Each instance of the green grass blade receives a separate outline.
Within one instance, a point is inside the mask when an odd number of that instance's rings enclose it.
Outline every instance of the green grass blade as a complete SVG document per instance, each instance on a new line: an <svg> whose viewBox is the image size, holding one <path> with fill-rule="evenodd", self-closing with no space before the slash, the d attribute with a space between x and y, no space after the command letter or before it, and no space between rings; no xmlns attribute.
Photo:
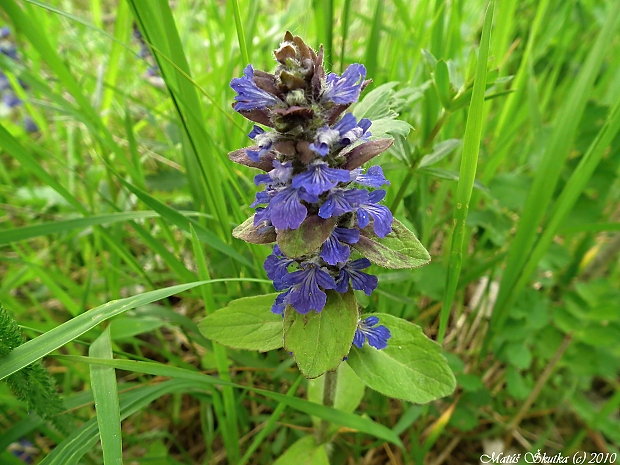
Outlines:
<svg viewBox="0 0 620 465"><path fill-rule="evenodd" d="M509 94L498 117L497 125L494 131L495 135L496 152L487 163L483 173L483 180L487 181L491 179L502 162L505 156L508 152L508 144L502 144L502 142L513 129L514 117L518 109L526 98L528 70L529 64L532 58L535 42L537 38L545 16L550 0L543 0L537 4L536 15L532 23L532 27L529 31L527 42L519 68L516 74L512 88L516 90L514 93ZM498 37L497 47L504 47L507 39L504 36L505 30L498 29L498 33L502 36ZM509 1L500 7L509 10L512 6ZM501 17L500 22L503 27L508 19ZM495 50L505 54L505 51Z"/></svg>
<svg viewBox="0 0 620 465"><path fill-rule="evenodd" d="M211 150L213 142L207 138L202 126L205 119L195 85L185 77L191 78L189 67L170 7L167 0L158 0L155 5L134 0L128 0L134 16L147 42L151 44L162 75L167 84L183 133L185 163L195 200L199 204L205 203L210 211L218 220L215 225L221 238L229 238L229 214L223 193L222 182L223 177L218 163L214 163L214 153L222 163L229 161L220 152Z"/></svg>
<svg viewBox="0 0 620 465"><path fill-rule="evenodd" d="M232 463L236 463L239 459L240 454L239 443L239 434L237 422L237 412L234 392L230 386L223 386L223 395L225 410L225 416L224 420L228 424L225 430L224 440L229 459ZM201 244L194 228L191 228L192 244L200 279L205 280L210 280L210 275ZM213 349L219 376L223 379L230 382L231 378L228 366L228 361L226 353L226 348L217 343L213 342ZM203 286L201 290L206 312L208 314L213 312L216 308L215 300L210 287Z"/></svg>
<svg viewBox="0 0 620 465"><path fill-rule="evenodd" d="M620 99L612 110L597 136L581 160L564 187L550 215L549 221L532 252L529 256L518 279L510 291L510 302L515 300L528 282L536 267L551 244L561 225L571 211L580 195L583 191L610 144L620 129Z"/></svg>
<svg viewBox="0 0 620 465"><path fill-rule="evenodd" d="M123 184L141 200L167 220L184 231L190 233L190 224L195 230L200 240L206 243L213 248L238 261L240 263L252 267L252 264L236 250L231 246L225 243L213 233L200 225L198 222L182 214L178 211L164 204L146 192L138 188L117 175L120 182Z"/></svg>
<svg viewBox="0 0 620 465"><path fill-rule="evenodd" d="M446 288L442 306L438 336L438 342L442 343L445 333L452 305L458 284L462 263L466 221L477 169L478 156L483 125L483 109L488 57L494 6L494 0L491 0L488 5L485 16L473 90L465 132L460 170L455 199L456 205L454 213L454 227L450 252L449 265Z"/></svg>
<svg viewBox="0 0 620 465"><path fill-rule="evenodd" d="M257 434L252 443L245 452L238 465L244 465L249 462L253 453L257 450L271 432L275 429L276 423L286 408L286 404L280 402L259 433ZM287 392L285 396L294 396L304 377L300 375Z"/></svg>
<svg viewBox="0 0 620 465"><path fill-rule="evenodd" d="M91 383L96 410L96 415L101 441L104 465L122 465L123 461L122 451L121 418L115 369L110 367L90 365ZM113 355L109 327L92 343L89 349L89 356L96 358L112 359Z"/></svg>
<svg viewBox="0 0 620 465"><path fill-rule="evenodd" d="M343 9L341 17L341 44L339 61L340 63L340 74L344 71L345 53L349 28L349 18L352 0L344 0Z"/></svg>
<svg viewBox="0 0 620 465"><path fill-rule="evenodd" d="M232 4L234 13L237 36L241 53L241 57L244 65L250 64L250 59L246 43L245 33L244 32L238 0L230 0Z"/></svg>
<svg viewBox="0 0 620 465"><path fill-rule="evenodd" d="M368 418L342 411L295 397L266 390L240 385L190 370L154 362L145 362L121 360L94 359L89 357L73 356L57 356L65 360L90 364L97 364L124 370L185 380L194 382L196 388L210 389L214 385L225 385L254 392L289 406L306 414L316 416L327 421L351 428L363 433L369 434L402 447L402 443L396 434L386 426L376 423Z"/></svg>
<svg viewBox="0 0 620 465"><path fill-rule="evenodd" d="M40 462L40 465L76 465L84 462L80 459L96 444L99 437L99 431L96 417L92 418L68 437ZM171 380L155 385L144 386L120 395L120 418L124 419L143 409L153 401L167 394L178 392L187 392L192 390L192 384L186 381Z"/></svg>
<svg viewBox="0 0 620 465"><path fill-rule="evenodd" d="M138 211L134 212L124 212L91 216L57 221L15 228L7 229L0 232L0 245L26 240L41 236L67 232L77 229L83 229L89 227L146 218L158 217L159 213L152 211Z"/></svg>
<svg viewBox="0 0 620 465"><path fill-rule="evenodd" d="M114 30L114 37L116 40L112 42L110 54L107 63L107 71L104 81L106 86L103 92L100 111L103 116L103 124L107 126L110 116L110 109L115 92L114 88L116 85L119 69L121 54L124 48L124 43L129 39L131 27L129 9L126 2L122 1L118 5Z"/></svg>
<svg viewBox="0 0 620 465"><path fill-rule="evenodd" d="M381 31L382 27L384 2L383 0L377 0L374 14L372 22L372 26L365 55L364 64L367 70L367 77L377 79L379 48L381 40Z"/></svg>
<svg viewBox="0 0 620 465"><path fill-rule="evenodd" d="M536 172L532 186L528 194L518 228L510 249L496 304L491 320L491 329L498 330L507 316L507 306L512 290L522 271L537 236L537 231L549 205L573 140L596 78L613 36L620 16L620 1L616 1L608 15L603 28L600 33L570 91L569 95L554 122L554 128ZM488 337L492 336L493 332L489 332Z"/></svg>
<svg viewBox="0 0 620 465"><path fill-rule="evenodd" d="M318 38L319 42L324 46L324 61L327 69L333 69L332 55L333 41L333 30L334 14L333 16L334 5L333 0L313 0L313 6Z"/></svg>
<svg viewBox="0 0 620 465"><path fill-rule="evenodd" d="M0 359L0 380L25 367L66 344L106 320L136 307L150 303L207 283L203 281L169 287L118 300L112 301L90 310L53 329L34 339L27 342Z"/></svg>

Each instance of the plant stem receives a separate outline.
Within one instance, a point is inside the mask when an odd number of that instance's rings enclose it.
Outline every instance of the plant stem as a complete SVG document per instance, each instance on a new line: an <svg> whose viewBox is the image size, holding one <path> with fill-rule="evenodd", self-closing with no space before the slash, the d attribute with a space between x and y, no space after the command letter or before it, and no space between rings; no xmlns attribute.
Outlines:
<svg viewBox="0 0 620 465"><path fill-rule="evenodd" d="M323 405L330 407L333 407L336 393L337 383L337 370L333 371L330 371L325 374L323 396ZM316 434L317 443L321 444L328 441L329 437L328 429L329 431L330 421L322 420Z"/></svg>

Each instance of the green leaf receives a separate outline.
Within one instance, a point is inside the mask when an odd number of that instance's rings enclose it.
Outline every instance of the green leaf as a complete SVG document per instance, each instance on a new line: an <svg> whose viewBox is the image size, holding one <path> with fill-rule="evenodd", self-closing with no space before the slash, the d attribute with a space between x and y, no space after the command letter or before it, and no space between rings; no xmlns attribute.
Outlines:
<svg viewBox="0 0 620 465"><path fill-rule="evenodd" d="M212 385L229 386L257 393L268 398L284 404L309 415L315 415L327 421L368 434L392 443L398 446L403 447L398 435L384 425L376 423L367 417L363 417L331 408L324 405L314 403L294 396L286 395L275 392L237 384L192 370L185 369L161 363L124 360L94 359L90 357L72 356L56 356L64 360L114 367L122 370L175 378L190 381L192 388L212 390Z"/></svg>
<svg viewBox="0 0 620 465"><path fill-rule="evenodd" d="M111 367L90 365L91 385L95 405L104 461L106 465L116 464L123 465L121 430L121 417L115 370ZM95 358L113 359L112 346L109 327L90 345L89 355Z"/></svg>
<svg viewBox="0 0 620 465"><path fill-rule="evenodd" d="M449 108L452 99L451 95L450 80L448 68L446 62L443 60L438 60L435 67L434 78L434 83L440 100L444 108Z"/></svg>
<svg viewBox="0 0 620 465"><path fill-rule="evenodd" d="M532 359L532 354L528 347L521 342L515 342L506 346L501 355L512 365L520 369L527 369L531 365Z"/></svg>
<svg viewBox="0 0 620 465"><path fill-rule="evenodd" d="M459 173L454 171L436 168L430 168L426 167L418 169L418 173L422 173L439 178L458 182L460 181L460 177ZM488 191L488 188L478 180L474 180L473 187L479 190L484 191Z"/></svg>
<svg viewBox="0 0 620 465"><path fill-rule="evenodd" d="M372 262L380 266L391 269L414 268L420 267L430 262L430 256L424 247L410 230L405 227L402 223L394 219L392 226L392 232L384 238L380 238L369 230L363 230L360 239L353 247L359 251Z"/></svg>
<svg viewBox="0 0 620 465"><path fill-rule="evenodd" d="M365 392L365 385L345 361L338 366L336 390L333 407L339 410L350 412L354 412L362 400ZM324 381L325 374L315 379L308 380L308 400L318 403L323 403ZM316 417L312 417L315 426L320 425L320 420Z"/></svg>
<svg viewBox="0 0 620 465"><path fill-rule="evenodd" d="M350 350L358 319L357 302L351 289L345 295L328 289L326 307L320 312L311 312L305 315L299 314L290 306L285 310L284 327L284 346L286 350L293 353L296 362L301 372L308 378L315 378L328 371L336 369Z"/></svg>
<svg viewBox="0 0 620 465"><path fill-rule="evenodd" d="M238 226L233 229L232 234L235 238L254 244L266 244L275 242L276 238L275 232L272 231L263 233L259 233L259 229L263 226L254 226L254 215L253 215Z"/></svg>
<svg viewBox="0 0 620 465"><path fill-rule="evenodd" d="M348 357L348 363L363 382L369 387L387 396L405 400L415 403L426 403L448 395L454 391L456 384L454 376L441 352L441 347L436 343L425 336L420 327L388 314L374 314L390 331L392 336L389 340L387 349L378 350L366 344L360 349L353 347Z"/></svg>
<svg viewBox="0 0 620 465"><path fill-rule="evenodd" d="M209 281L199 281L191 283L169 287L118 300L112 301L88 311L22 345L0 359L0 379L3 379L46 355L83 334L109 318L123 313L128 310L153 302L207 283Z"/></svg>
<svg viewBox="0 0 620 465"><path fill-rule="evenodd" d="M429 166L438 162L447 156L461 144L461 139L448 139L435 145L433 152L423 157L418 166L418 168L423 168Z"/></svg>
<svg viewBox="0 0 620 465"><path fill-rule="evenodd" d="M321 246L327 239L333 230L336 224L336 218L324 219L315 214L307 217L298 229L289 229L278 231L277 236L278 245L283 253L290 258L299 257L313 252Z"/></svg>
<svg viewBox="0 0 620 465"><path fill-rule="evenodd" d="M249 297L231 301L229 305L207 316L200 324L200 329L203 335L207 338L229 347L236 349L254 350L264 352L282 347L283 332L282 325L282 317L271 312L271 308L278 293Z"/></svg>
<svg viewBox="0 0 620 465"><path fill-rule="evenodd" d="M279 457L273 465L329 465L329 461L327 455L324 445L318 445L314 436L310 435L297 440L281 457Z"/></svg>

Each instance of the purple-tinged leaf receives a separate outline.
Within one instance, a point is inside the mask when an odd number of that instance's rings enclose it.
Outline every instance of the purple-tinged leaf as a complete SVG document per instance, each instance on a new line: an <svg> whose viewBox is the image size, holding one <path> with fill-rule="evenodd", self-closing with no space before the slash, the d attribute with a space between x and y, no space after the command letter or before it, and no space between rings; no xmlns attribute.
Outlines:
<svg viewBox="0 0 620 465"><path fill-rule="evenodd" d="M248 156L247 152L248 150L259 151L261 147L257 146L252 146L233 151L228 154L230 160L236 163L254 168L258 168L266 172L273 170L273 160L275 159L275 155L273 152L269 152L262 156L258 161L254 161Z"/></svg>
<svg viewBox="0 0 620 465"><path fill-rule="evenodd" d="M249 120L263 125L269 127L273 127L270 116L270 113L268 109L254 109L252 110L240 110L237 112L244 117Z"/></svg>
<svg viewBox="0 0 620 465"><path fill-rule="evenodd" d="M277 241L281 250L287 257L294 258L308 254L316 250L325 242L332 232L336 224L336 218L323 219L316 215L313 215L306 218L298 229L293 229L281 230L277 232Z"/></svg>
<svg viewBox="0 0 620 465"><path fill-rule="evenodd" d="M261 233L260 230L265 228L261 225L257 226L254 225L254 215L249 218L240 225L234 228L232 234L236 238L254 244L266 244L276 242L276 236L275 229L271 228Z"/></svg>
<svg viewBox="0 0 620 465"><path fill-rule="evenodd" d="M393 139L379 139L370 141L362 144L354 148L349 152L345 154L346 161L342 168L352 170L361 166L365 163L386 150L393 144Z"/></svg>

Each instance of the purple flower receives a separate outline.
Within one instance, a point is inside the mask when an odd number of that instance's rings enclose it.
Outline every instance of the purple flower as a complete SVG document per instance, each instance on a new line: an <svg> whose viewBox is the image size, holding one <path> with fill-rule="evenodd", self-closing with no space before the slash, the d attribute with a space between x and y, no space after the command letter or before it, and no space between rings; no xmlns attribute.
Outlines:
<svg viewBox="0 0 620 465"><path fill-rule="evenodd" d="M256 193L255 200L255 201L249 206L253 208L261 204L268 204L271 198L268 191L266 190L264 191L260 191ZM256 181L256 176L255 178L255 183ZM265 175L263 176L267 176L269 175Z"/></svg>
<svg viewBox="0 0 620 465"><path fill-rule="evenodd" d="M0 53L14 60L18 60L18 55L17 48L12 44L7 44L9 45L4 45L0 46Z"/></svg>
<svg viewBox="0 0 620 465"><path fill-rule="evenodd" d="M295 189L303 187L309 194L318 196L336 186L340 182L348 182L350 177L348 170L334 168L330 168L328 164L320 160L309 165L306 171L297 175L293 178L292 185Z"/></svg>
<svg viewBox="0 0 620 465"><path fill-rule="evenodd" d="M325 219L335 216L339 216L345 213L354 211L362 204L368 201L369 194L366 190L356 189L345 190L336 188L332 190L327 200L321 206L318 213L319 216Z"/></svg>
<svg viewBox="0 0 620 465"><path fill-rule="evenodd" d="M337 104L347 104L352 103L358 100L364 80L366 74L366 70L364 66L360 64L351 64L344 72L341 77L333 73L329 74L326 79L326 88L323 94L324 99L329 100Z"/></svg>
<svg viewBox="0 0 620 465"><path fill-rule="evenodd" d="M363 291L369 297L375 288L376 289L378 285L378 281L377 277L360 271L371 266L371 262L366 258L361 258L354 261L346 263L340 270L340 274L336 282L337 286L336 291L343 293L348 290L350 279L353 289Z"/></svg>
<svg viewBox="0 0 620 465"><path fill-rule="evenodd" d="M320 256L324 261L330 265L335 265L340 262L346 262L350 255L350 248L347 244L354 244L359 241L360 233L358 229L351 229L336 227L322 246Z"/></svg>
<svg viewBox="0 0 620 465"><path fill-rule="evenodd" d="M288 290L278 295L275 300L271 310L274 314L278 314L283 315L284 312L288 303L288 298L293 288L289 288Z"/></svg>
<svg viewBox="0 0 620 465"><path fill-rule="evenodd" d="M270 132L266 132L261 128L255 125L252 130L247 136L256 142L259 148L259 151L251 150L245 150L248 156L252 161L258 162L262 156L269 152L273 146L274 140L274 135Z"/></svg>
<svg viewBox="0 0 620 465"><path fill-rule="evenodd" d="M23 102L12 92L7 92L2 95L3 104L4 103L7 107L11 108L14 108L21 105Z"/></svg>
<svg viewBox="0 0 620 465"><path fill-rule="evenodd" d="M270 219L276 229L297 229L307 216L307 208L301 203L300 192L291 186L289 186L279 191L271 200L268 206Z"/></svg>
<svg viewBox="0 0 620 465"><path fill-rule="evenodd" d="M26 132L33 133L39 131L39 129L35 122L30 117L26 116L24 119L24 128Z"/></svg>
<svg viewBox="0 0 620 465"><path fill-rule="evenodd" d="M365 228L370 222L370 217L374 219L373 228L376 235L382 238L389 234L392 230L391 225L393 221L393 216L389 209L385 206L377 204L385 197L386 193L384 190L377 190L369 193L368 200L362 203L357 210L357 214L358 224L361 229Z"/></svg>
<svg viewBox="0 0 620 465"><path fill-rule="evenodd" d="M276 185L285 185L291 178L293 170L291 162L287 162L283 164L279 160L274 160L273 163L274 168L268 173L255 175L254 180L255 185L265 184L269 186Z"/></svg>
<svg viewBox="0 0 620 465"><path fill-rule="evenodd" d="M235 111L261 109L275 105L280 102L277 98L265 91L259 88L254 81L254 71L252 65L248 65L244 70L244 76L232 79L230 85L233 90L239 94L233 99L237 102L234 107Z"/></svg>
<svg viewBox="0 0 620 465"><path fill-rule="evenodd" d="M372 134L368 130L372 124L370 120L366 118L362 118L357 125L341 135L340 145L346 146L351 144L357 141L367 141Z"/></svg>
<svg viewBox="0 0 620 465"><path fill-rule="evenodd" d="M263 267L267 273L268 278L272 280L276 290L283 290L289 287L282 282L283 278L288 274L288 267L295 261L285 256L281 251L278 245L276 244L273 249L273 253L266 257Z"/></svg>
<svg viewBox="0 0 620 465"><path fill-rule="evenodd" d="M391 334L388 328L382 325L376 326L379 322L379 318L375 316L370 316L363 320L360 320L354 336L353 343L356 347L361 349L365 341L367 340L369 345L379 350L386 348L388 344L388 339L391 338Z"/></svg>
<svg viewBox="0 0 620 465"><path fill-rule="evenodd" d="M284 302L291 305L299 314L306 314L312 310L319 312L323 309L326 303L326 295L323 289L334 289L336 284L332 276L322 268L313 262L301 262L302 269L286 275L282 280L283 284L291 285L291 290Z"/></svg>
<svg viewBox="0 0 620 465"><path fill-rule="evenodd" d="M0 70L0 91L3 91L11 88L11 86L5 74Z"/></svg>
<svg viewBox="0 0 620 465"><path fill-rule="evenodd" d="M329 153L331 149L338 149L350 144L361 138L367 138L371 135L367 130L371 124L370 120L366 119L362 119L358 124L356 119L352 113L346 113L333 127L325 126L317 130L315 141L310 144L309 148L316 153L323 157Z"/></svg>
<svg viewBox="0 0 620 465"><path fill-rule="evenodd" d="M351 171L350 172L351 176L350 180L364 186L373 187L377 188L386 185L390 185L390 182L386 179L382 169L380 166L376 165L369 168L364 175L361 168L357 168Z"/></svg>

